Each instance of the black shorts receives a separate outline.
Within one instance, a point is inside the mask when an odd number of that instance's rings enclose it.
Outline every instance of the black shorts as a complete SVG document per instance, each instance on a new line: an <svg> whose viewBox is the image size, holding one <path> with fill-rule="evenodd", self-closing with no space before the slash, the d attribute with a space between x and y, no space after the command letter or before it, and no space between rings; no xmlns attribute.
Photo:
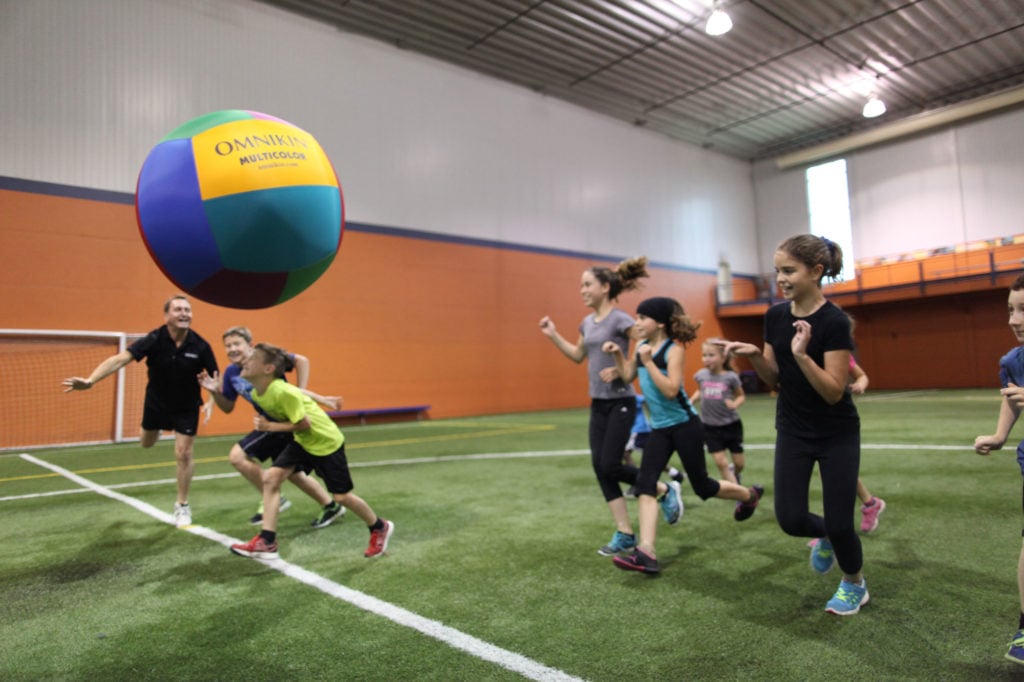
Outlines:
<svg viewBox="0 0 1024 682"><path fill-rule="evenodd" d="M280 432L252 431L240 440L238 444L245 453L248 458L264 462L269 460L273 461L294 439L292 432Z"/></svg>
<svg viewBox="0 0 1024 682"><path fill-rule="evenodd" d="M272 466L282 468L290 468L308 473L313 470L323 481L328 492L339 494L349 493L354 487L348 467L344 444L335 452L325 456L310 455L299 443L292 441L275 459Z"/></svg>
<svg viewBox="0 0 1024 682"><path fill-rule="evenodd" d="M741 419L728 424L719 426L705 425L705 441L709 453L721 452L728 449L732 454L740 454L744 452L743 445L743 428Z"/></svg>
<svg viewBox="0 0 1024 682"><path fill-rule="evenodd" d="M146 405L144 407L141 428L148 431L172 431L188 436L195 436L197 431L199 416L199 407L183 412L165 412Z"/></svg>

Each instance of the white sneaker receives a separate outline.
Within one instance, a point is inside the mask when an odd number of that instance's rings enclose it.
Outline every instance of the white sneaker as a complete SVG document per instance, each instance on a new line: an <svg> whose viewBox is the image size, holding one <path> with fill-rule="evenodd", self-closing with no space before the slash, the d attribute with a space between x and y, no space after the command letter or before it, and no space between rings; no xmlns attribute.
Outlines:
<svg viewBox="0 0 1024 682"><path fill-rule="evenodd" d="M174 510L174 514L175 524L178 529L192 524L191 510L188 503L183 504L175 503Z"/></svg>

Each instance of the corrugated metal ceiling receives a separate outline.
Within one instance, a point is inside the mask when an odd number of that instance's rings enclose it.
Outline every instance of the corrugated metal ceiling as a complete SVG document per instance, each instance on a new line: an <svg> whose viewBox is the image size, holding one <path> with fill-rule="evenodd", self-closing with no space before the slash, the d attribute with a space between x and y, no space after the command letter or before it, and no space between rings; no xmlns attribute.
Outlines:
<svg viewBox="0 0 1024 682"><path fill-rule="evenodd" d="M326 22L342 30L368 36L536 90L610 116L745 160L772 158L912 116L1024 84L1024 0L724 0L718 4L731 15L735 28L724 36L710 37L703 30L712 0L258 0ZM889 109L876 120L860 115L869 89L874 89Z"/></svg>

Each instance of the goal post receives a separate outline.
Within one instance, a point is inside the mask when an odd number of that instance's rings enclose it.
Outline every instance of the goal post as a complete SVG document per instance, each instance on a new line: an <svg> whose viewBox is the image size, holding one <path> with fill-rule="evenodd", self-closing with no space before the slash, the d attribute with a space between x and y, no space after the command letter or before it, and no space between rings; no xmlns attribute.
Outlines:
<svg viewBox="0 0 1024 682"><path fill-rule="evenodd" d="M0 359L6 391L0 391L0 414L5 415L0 430L0 450L137 440L146 381L146 367L133 362L87 391L63 392L62 379L74 376L85 377L105 359L126 349L129 343L143 335L118 332L67 330L0 329Z"/></svg>

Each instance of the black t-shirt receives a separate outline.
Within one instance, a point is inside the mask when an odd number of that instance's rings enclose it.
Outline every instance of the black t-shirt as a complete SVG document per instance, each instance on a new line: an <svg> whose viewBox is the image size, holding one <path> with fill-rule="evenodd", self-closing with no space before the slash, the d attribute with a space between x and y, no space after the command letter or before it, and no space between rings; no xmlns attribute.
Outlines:
<svg viewBox="0 0 1024 682"><path fill-rule="evenodd" d="M849 317L837 306L828 301L808 317L799 319L791 313L790 302L780 303L769 309L765 317L765 340L773 349L779 372L779 393L776 416L776 430L790 434L807 438L832 435L851 429L859 429L859 416L848 390L835 405L829 405L811 385L797 364L791 349L791 343L795 334L794 321L805 319L811 326L811 336L807 350L808 356L819 366L824 367L824 354L829 351L853 349Z"/></svg>
<svg viewBox="0 0 1024 682"><path fill-rule="evenodd" d="M190 329L180 347L175 344L166 327L162 325L126 348L136 361L147 358L148 378L145 401L145 407L167 413L183 412L196 409L202 404L197 376L204 368L211 375L219 370L211 346L200 336Z"/></svg>

